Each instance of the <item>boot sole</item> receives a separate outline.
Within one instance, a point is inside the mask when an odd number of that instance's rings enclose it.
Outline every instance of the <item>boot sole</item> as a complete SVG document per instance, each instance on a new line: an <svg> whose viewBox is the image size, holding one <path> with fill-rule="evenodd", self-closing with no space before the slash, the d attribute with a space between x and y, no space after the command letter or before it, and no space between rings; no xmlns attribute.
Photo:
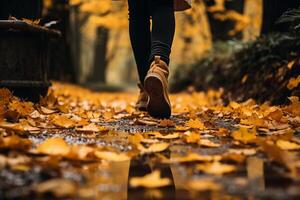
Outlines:
<svg viewBox="0 0 300 200"><path fill-rule="evenodd" d="M170 118L171 114L171 109L166 97L165 96L166 91L164 91L164 89L163 84L159 77L158 77L154 75L148 75L145 80L144 85L145 89L149 96L148 104L147 106L147 110L150 115L151 116L157 118Z"/></svg>

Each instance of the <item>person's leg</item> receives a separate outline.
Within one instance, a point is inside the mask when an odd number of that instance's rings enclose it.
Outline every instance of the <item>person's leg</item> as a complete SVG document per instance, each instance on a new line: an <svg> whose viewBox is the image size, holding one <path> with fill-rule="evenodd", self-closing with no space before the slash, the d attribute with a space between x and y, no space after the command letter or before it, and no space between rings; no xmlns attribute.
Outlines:
<svg viewBox="0 0 300 200"><path fill-rule="evenodd" d="M149 0L149 10L152 17L152 41L151 46L150 63L153 61L155 56L160 56L163 61L169 65L171 49L175 31L175 23L174 8L174 4L173 0Z"/></svg>
<svg viewBox="0 0 300 200"><path fill-rule="evenodd" d="M168 67L170 59L171 48L173 40L175 29L174 4L173 0L149 0L149 7L152 18L152 35L150 61L151 65L144 82L144 87L149 99L147 105L147 110L149 114L153 117L158 118L169 118L171 115L171 104L168 95L168 79L169 71Z"/></svg>
<svg viewBox="0 0 300 200"><path fill-rule="evenodd" d="M141 84L143 84L146 75L149 68L149 58L151 47L151 43L150 20L150 16L148 12L148 0L128 0L129 10L129 30L131 43L138 71Z"/></svg>

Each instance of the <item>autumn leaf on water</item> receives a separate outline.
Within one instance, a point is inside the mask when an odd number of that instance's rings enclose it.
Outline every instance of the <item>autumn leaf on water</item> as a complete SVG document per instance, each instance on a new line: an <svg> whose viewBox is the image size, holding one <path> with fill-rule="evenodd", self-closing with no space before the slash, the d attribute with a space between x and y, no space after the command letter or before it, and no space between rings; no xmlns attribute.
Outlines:
<svg viewBox="0 0 300 200"><path fill-rule="evenodd" d="M129 135L128 138L129 142L134 145L136 146L140 145L141 141L145 138L144 137L142 134L138 133L137 133L133 135Z"/></svg>
<svg viewBox="0 0 300 200"><path fill-rule="evenodd" d="M65 179L52 179L45 181L34 186L34 191L35 191L42 194L45 193L51 193L56 197L60 198L65 197L75 196L77 192L76 193L77 188L76 184L73 181Z"/></svg>
<svg viewBox="0 0 300 200"><path fill-rule="evenodd" d="M163 127L174 127L175 125L175 124L172 120L168 119L163 119L165 120L161 120L158 125L158 126Z"/></svg>
<svg viewBox="0 0 300 200"><path fill-rule="evenodd" d="M174 163L178 163L195 162L206 162L217 161L221 160L221 156L219 155L200 155L196 153L190 153L184 156L176 156L172 154L170 160L165 162Z"/></svg>
<svg viewBox="0 0 300 200"><path fill-rule="evenodd" d="M214 181L210 179L194 179L189 181L188 181L187 185L187 189L191 190L204 191L218 191L222 189L222 186Z"/></svg>
<svg viewBox="0 0 300 200"><path fill-rule="evenodd" d="M241 119L240 124L246 125L253 126L253 125L259 127L266 127L266 123L265 123L264 119L262 119L255 115L252 115L252 116L246 119Z"/></svg>
<svg viewBox="0 0 300 200"><path fill-rule="evenodd" d="M249 156L254 155L256 154L256 150L252 148L251 149L245 148L243 149L229 149L228 152L233 154L237 154Z"/></svg>
<svg viewBox="0 0 300 200"><path fill-rule="evenodd" d="M167 186L171 184L171 180L168 178L161 178L161 175L160 171L156 170L149 174L142 177L134 177L130 179L130 186L133 187L138 187L153 188L157 188Z"/></svg>
<svg viewBox="0 0 300 200"><path fill-rule="evenodd" d="M50 155L59 155L64 156L68 154L70 152L71 148L65 141L64 139L60 138L49 138L42 143L37 146L37 151L40 153L42 153Z"/></svg>
<svg viewBox="0 0 300 200"><path fill-rule="evenodd" d="M277 140L276 143L277 146L284 150L298 150L300 149L300 145L296 143L291 142L284 140Z"/></svg>
<svg viewBox="0 0 300 200"><path fill-rule="evenodd" d="M236 166L227 164L223 164L219 162L215 162L211 163L208 163L198 164L196 167L197 170L205 171L204 172L209 174L220 175L233 172L236 170Z"/></svg>
<svg viewBox="0 0 300 200"><path fill-rule="evenodd" d="M188 131L184 133L184 137L183 138L186 143L198 143L200 140L200 133Z"/></svg>
<svg viewBox="0 0 300 200"><path fill-rule="evenodd" d="M11 135L13 136L3 137L5 138L0 138L0 148L11 148L21 150L29 150L32 146L32 142L28 139L22 138L16 135Z"/></svg>
<svg viewBox="0 0 300 200"><path fill-rule="evenodd" d="M186 123L186 127L187 126L193 129L198 129L203 130L205 129L205 125L197 118L198 119L191 119Z"/></svg>
<svg viewBox="0 0 300 200"><path fill-rule="evenodd" d="M141 144L140 143L137 147L140 151L142 154L147 153L155 153L164 151L168 148L170 144L168 143L156 143L151 145L147 148L146 148Z"/></svg>
<svg viewBox="0 0 300 200"><path fill-rule="evenodd" d="M92 158L94 155L95 148L89 147L90 146L78 145L74 145L70 147L72 148L71 149L68 155L67 156L68 158L72 158L82 160L84 160Z"/></svg>
<svg viewBox="0 0 300 200"><path fill-rule="evenodd" d="M251 129L242 127L238 130L233 132L231 135L234 139L240 141L244 143L248 143L254 140L255 138L256 140L256 129L254 128Z"/></svg>
<svg viewBox="0 0 300 200"><path fill-rule="evenodd" d="M154 138L161 139L176 139L180 137L180 134L175 132L176 133L172 133L165 135L163 135L159 132L150 132L147 134L156 137Z"/></svg>
<svg viewBox="0 0 300 200"><path fill-rule="evenodd" d="M271 141L266 141L263 139L258 139L256 142L257 144L261 146L263 150L270 158L286 167L288 169L292 172L295 173L296 169L295 168L295 164L297 160L297 158L294 153L293 155L292 153L282 149L276 145Z"/></svg>
<svg viewBox="0 0 300 200"><path fill-rule="evenodd" d="M202 146L214 148L222 146L221 145L212 141L208 139L200 139L198 143L198 144Z"/></svg>
<svg viewBox="0 0 300 200"><path fill-rule="evenodd" d="M91 123L87 125L80 128L76 128L77 131L84 132L100 132L108 130L106 127L100 126L95 124L95 123Z"/></svg>
<svg viewBox="0 0 300 200"><path fill-rule="evenodd" d="M123 153L117 153L109 151L96 151L95 154L96 157L104 160L116 162L129 161L130 159L130 158L127 154Z"/></svg>

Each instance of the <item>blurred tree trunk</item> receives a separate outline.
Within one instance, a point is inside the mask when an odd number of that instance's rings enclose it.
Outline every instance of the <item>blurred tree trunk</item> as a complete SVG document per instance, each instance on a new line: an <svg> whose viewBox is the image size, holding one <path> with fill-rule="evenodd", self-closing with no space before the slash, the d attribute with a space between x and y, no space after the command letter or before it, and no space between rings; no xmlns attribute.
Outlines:
<svg viewBox="0 0 300 200"><path fill-rule="evenodd" d="M88 81L97 82L99 81L105 84L106 80L105 76L106 72L107 61L106 57L107 53L108 35L108 31L109 32L106 28L100 27L98 27L97 30L95 46L94 62L93 69L92 68L93 73L91 73L89 79L88 77Z"/></svg>
<svg viewBox="0 0 300 200"><path fill-rule="evenodd" d="M263 12L263 0L245 0L244 13L245 16L248 17L249 21L249 23L243 32L243 40L245 41L254 40L259 36L260 36L262 26Z"/></svg>
<svg viewBox="0 0 300 200"><path fill-rule="evenodd" d="M63 37L51 41L51 56L50 60L51 64L50 77L52 79L64 81L74 81L75 77L73 65L71 58L71 51L70 28L70 11L68 5L70 0L52 0L52 4L43 17L43 23L47 23L53 21L57 21L58 23L52 25L51 28L61 31Z"/></svg>
<svg viewBox="0 0 300 200"><path fill-rule="evenodd" d="M224 8L225 10L220 9L215 12L210 11L209 8L214 6L218 4L216 0L205 0L205 2L208 8L207 10L207 14L209 21L211 29L213 41L223 40L221 41L223 41L235 38L236 39L241 39L242 37L242 33L240 32L233 36L229 35L230 30L234 29L235 25L235 21L231 20L227 20L221 21L223 20L216 19L215 14L222 13L226 10L232 10L237 12L238 13L243 14L244 10L244 0L224 1Z"/></svg>

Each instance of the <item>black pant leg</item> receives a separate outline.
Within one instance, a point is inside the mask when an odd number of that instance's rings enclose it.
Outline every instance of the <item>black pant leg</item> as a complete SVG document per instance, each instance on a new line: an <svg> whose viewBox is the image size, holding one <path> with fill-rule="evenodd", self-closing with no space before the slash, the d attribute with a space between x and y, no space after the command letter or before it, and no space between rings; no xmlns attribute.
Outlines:
<svg viewBox="0 0 300 200"><path fill-rule="evenodd" d="M169 60L173 40L175 31L175 23L174 8L174 4L173 0L149 0L149 11L152 17L152 42L151 46L150 63L154 58L154 56L161 56L162 60L169 64L170 58Z"/></svg>
<svg viewBox="0 0 300 200"><path fill-rule="evenodd" d="M150 16L148 10L148 0L128 0L129 10L129 30L131 43L139 75L140 81L143 84L146 75L149 68L149 57L151 49L151 43L150 20Z"/></svg>

